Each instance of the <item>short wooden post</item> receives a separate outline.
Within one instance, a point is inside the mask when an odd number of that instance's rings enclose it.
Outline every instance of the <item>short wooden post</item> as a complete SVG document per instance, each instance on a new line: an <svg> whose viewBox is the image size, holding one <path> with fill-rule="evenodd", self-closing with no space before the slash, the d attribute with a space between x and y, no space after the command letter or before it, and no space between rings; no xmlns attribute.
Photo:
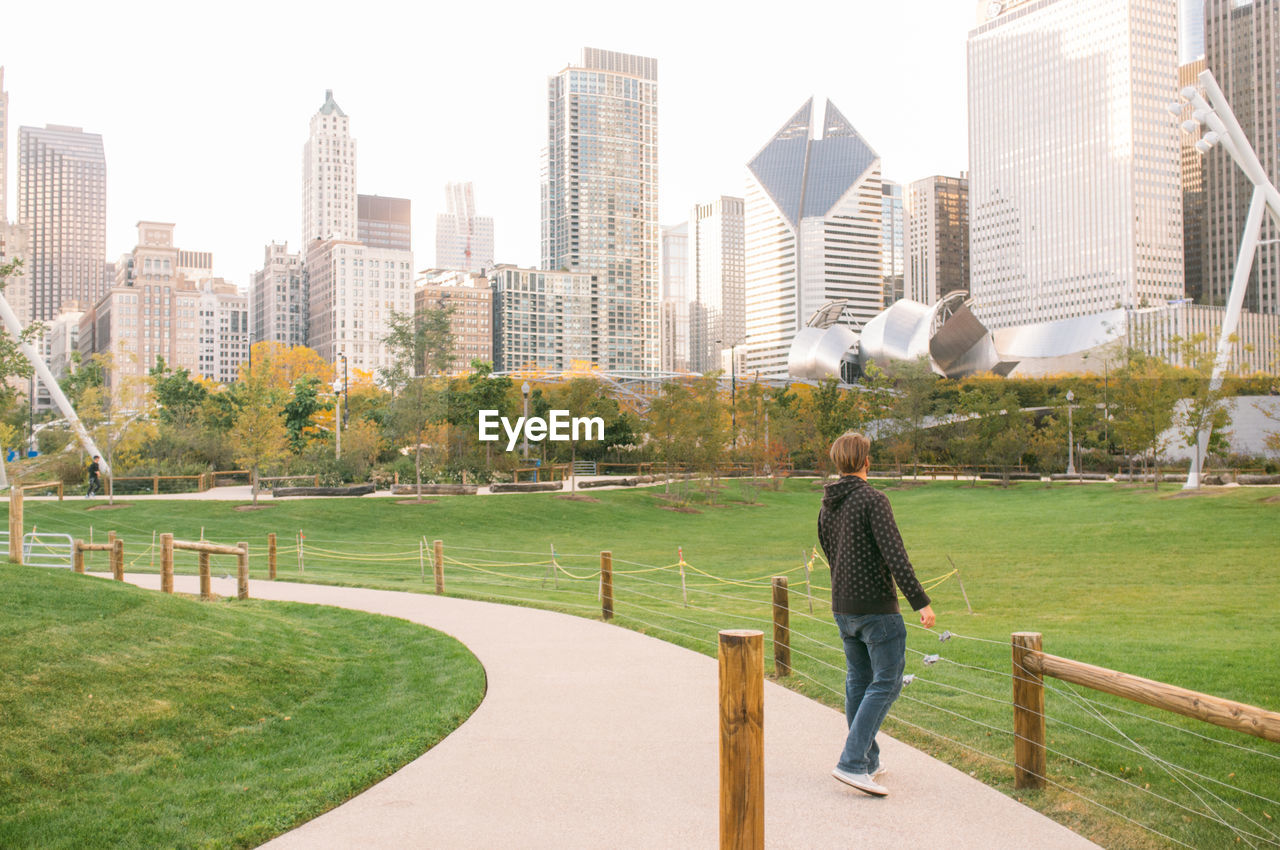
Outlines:
<svg viewBox="0 0 1280 850"><path fill-rule="evenodd" d="M1021 632L1012 634L1013 692L1015 751L1015 789L1044 789L1047 766L1045 746L1044 693L1042 674L1033 671L1025 659L1030 654L1041 652L1042 638L1040 633Z"/></svg>
<svg viewBox="0 0 1280 850"><path fill-rule="evenodd" d="M602 614L604 620L611 620L614 613L612 558L611 551L602 551L600 556L601 560L601 571L600 582Z"/></svg>
<svg viewBox="0 0 1280 850"><path fill-rule="evenodd" d="M277 536L275 532L272 532L267 535L268 540L268 557L269 579L274 581L277 577Z"/></svg>
<svg viewBox="0 0 1280 850"><path fill-rule="evenodd" d="M772 579L773 622L774 634L773 632L775 673L779 677L789 676L792 671L790 657L789 626L789 598L787 577L777 576Z"/></svg>
<svg viewBox="0 0 1280 850"><path fill-rule="evenodd" d="M9 562L19 564L23 564L23 491L20 485L11 485L9 499Z"/></svg>
<svg viewBox="0 0 1280 850"><path fill-rule="evenodd" d="M210 556L208 552L202 551L198 552L200 584L200 599L207 601L212 599L210 565Z"/></svg>
<svg viewBox="0 0 1280 850"><path fill-rule="evenodd" d="M297 536L297 549L298 571L300 574L304 572L305 567L304 558L304 548L305 538L300 529Z"/></svg>
<svg viewBox="0 0 1280 850"><path fill-rule="evenodd" d="M436 594L444 594L444 581L443 544L442 540L436 539L433 544L433 552L434 556L433 560L435 584Z"/></svg>
<svg viewBox="0 0 1280 850"><path fill-rule="evenodd" d="M754 630L728 630L719 632L720 808L720 848L763 850L764 845L763 699L763 632Z"/></svg>
<svg viewBox="0 0 1280 850"><path fill-rule="evenodd" d="M123 552L124 540L117 538L112 541L111 559L113 578L118 581L124 581L124 550Z"/></svg>
<svg viewBox="0 0 1280 850"><path fill-rule="evenodd" d="M85 574L84 543L82 540L75 540L73 548L73 569L75 573L81 574Z"/></svg>
<svg viewBox="0 0 1280 850"><path fill-rule="evenodd" d="M116 533L113 529L108 532L108 544L114 543L116 539Z"/></svg>
<svg viewBox="0 0 1280 850"><path fill-rule="evenodd" d="M162 533L160 537L161 559L161 592L173 594L174 555L173 533Z"/></svg>
<svg viewBox="0 0 1280 850"><path fill-rule="evenodd" d="M237 544L240 551L237 557L237 598L241 600L249 599L249 545L247 541L242 541Z"/></svg>
<svg viewBox="0 0 1280 850"><path fill-rule="evenodd" d="M159 483L160 477L156 474L153 478L153 495L159 495Z"/></svg>

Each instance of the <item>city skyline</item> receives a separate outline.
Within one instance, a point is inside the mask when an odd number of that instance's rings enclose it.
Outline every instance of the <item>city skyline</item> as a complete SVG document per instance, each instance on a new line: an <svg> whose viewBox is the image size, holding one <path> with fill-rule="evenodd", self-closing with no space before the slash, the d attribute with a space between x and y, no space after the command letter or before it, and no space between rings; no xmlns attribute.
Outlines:
<svg viewBox="0 0 1280 850"><path fill-rule="evenodd" d="M297 15L269 8L217 16L179 38L150 29L152 4L133 4L126 10L85 5L81 12L57 16L31 6L8 12L0 50L10 102L10 127L67 124L103 135L108 165L107 259L129 250L138 219L174 220L192 242L213 251L216 272L245 289L272 241L299 247L297 153L306 140L306 124L331 88L360 146L359 192L409 198L419 210L412 235L419 245L433 244L440 189L447 182L473 181L497 227L496 261L533 266L539 258L539 154L545 143L545 80L573 63L584 45L655 57L661 66L660 222L676 225L699 199L743 193L742 167L787 107L816 94L854 105L867 132L882 141L886 174L903 181L965 169L964 41L975 20L971 6L939 2L834 13L848 22L909 37L936 70L923 76L888 73L898 49L887 46L851 54L843 48L848 26L813 31L799 18L761 28L751 19L661 4L641 19L613 22L581 3L565 7L566 26L532 39L545 28L534 9L513 5L508 18L519 37L494 34L488 42L438 39L424 64L413 14L389 28L378 4L344 14L344 51L302 51L287 57L247 52L233 63L191 61L191 56L233 48L246 21L260 32L287 24L299 43L323 33L325 14ZM432 18L431 32L468 31L478 13L453 7ZM44 51L22 35L57 25L61 49ZM109 49L124 32L149 44L144 56ZM720 63L704 61L710 47L729 47ZM490 68L477 67L476 56L503 57ZM770 63L735 61L749 55L766 55ZM468 76L468 85L456 85L458 68ZM169 61L178 73L155 74Z"/></svg>

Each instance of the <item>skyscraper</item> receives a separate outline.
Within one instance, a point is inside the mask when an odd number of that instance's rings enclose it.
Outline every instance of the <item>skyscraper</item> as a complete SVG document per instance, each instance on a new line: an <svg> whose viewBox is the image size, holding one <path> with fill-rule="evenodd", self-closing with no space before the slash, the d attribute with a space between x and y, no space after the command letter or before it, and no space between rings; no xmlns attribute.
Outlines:
<svg viewBox="0 0 1280 850"><path fill-rule="evenodd" d="M689 224L685 222L678 225L662 227L661 260L660 325L660 369L665 372L688 372L691 367L690 358L691 320L688 282L689 260Z"/></svg>
<svg viewBox="0 0 1280 850"><path fill-rule="evenodd" d="M18 224L25 228L28 238L26 270L30 288L31 320L53 319L66 301L94 303L107 289L104 268L106 245L106 164L101 135L82 132L80 128L52 125L45 128L20 127Z"/></svg>
<svg viewBox="0 0 1280 850"><path fill-rule="evenodd" d="M412 252L366 246L355 240L317 240L310 243L305 257L308 303L308 345L327 361L334 362L340 354L348 356L350 369L361 369L376 375L379 369L391 366L391 356L384 343L392 313L411 314L414 308L414 265Z"/></svg>
<svg viewBox="0 0 1280 850"><path fill-rule="evenodd" d="M745 277L746 369L763 377L780 378L787 376L787 356L792 340L809 316L831 299L847 300L842 320L859 327L883 309L882 254L882 186L880 157L830 101L821 125L814 127L812 98L795 113L749 163L745 218Z"/></svg>
<svg viewBox="0 0 1280 850"><path fill-rule="evenodd" d="M302 255L288 252L287 243L273 243L265 247L263 268L254 273L249 299L251 336L252 343L268 341L290 346L307 345L308 305L303 279Z"/></svg>
<svg viewBox="0 0 1280 850"><path fill-rule="evenodd" d="M358 240L368 246L378 248L390 248L406 251L412 251L411 226L411 204L410 199L358 194Z"/></svg>
<svg viewBox="0 0 1280 850"><path fill-rule="evenodd" d="M1180 0L1179 41L1179 65L1185 65L1205 57L1206 49L1205 6L1206 0ZM1244 5L1238 1L1235 5Z"/></svg>
<svg viewBox="0 0 1280 850"><path fill-rule="evenodd" d="M896 182L885 180L882 183L882 271L884 286L884 302L886 306L904 297L905 242L904 231L904 204L903 187Z"/></svg>
<svg viewBox="0 0 1280 850"><path fill-rule="evenodd" d="M1260 0L1243 3L1236 0L1206 0L1206 60L1262 165L1273 181L1280 179L1280 141L1275 128L1280 116L1280 61L1276 60L1280 44L1280 1ZM1206 197L1208 235L1204 257L1204 302L1225 305L1254 185L1221 147L1213 149L1203 162ZM1266 215L1244 301L1244 309L1261 313L1280 313L1280 243L1280 228Z"/></svg>
<svg viewBox="0 0 1280 850"><path fill-rule="evenodd" d="M8 131L9 97L7 92L4 88L4 68L0 65L0 227L8 222L7 194L8 190Z"/></svg>
<svg viewBox="0 0 1280 850"><path fill-rule="evenodd" d="M987 17L969 35L967 44L969 121L971 242L971 290L976 314L990 328L1061 319L1124 306L1137 307L1183 297L1181 184L1177 122L1165 109L1177 87L1178 0L1041 0L987 4Z"/></svg>
<svg viewBox="0 0 1280 850"><path fill-rule="evenodd" d="M303 150L302 211L302 252L307 252L309 242L319 239L353 240L357 238L358 217L356 183L356 142L350 135L350 119L335 102L332 90L326 90L325 101L311 119L309 136Z"/></svg>
<svg viewBox="0 0 1280 850"><path fill-rule="evenodd" d="M1200 123L1192 121L1194 132L1183 132L1181 139L1181 160L1183 213L1184 295L1198 304L1206 304L1206 254L1208 247L1207 197L1205 175L1205 158L1194 145L1201 139ZM1206 60L1202 57L1179 67L1179 88L1197 84L1198 74L1206 69ZM1182 118L1183 122L1192 120L1192 107L1187 103Z"/></svg>
<svg viewBox="0 0 1280 850"><path fill-rule="evenodd" d="M446 184L445 192L447 213L437 214L436 233L436 264L438 268L468 271L479 273L494 267L494 222L491 217L477 216L473 186L471 182Z"/></svg>
<svg viewBox="0 0 1280 850"><path fill-rule="evenodd" d="M934 176L915 181L907 187L905 202L905 298L930 305L951 292L969 289L969 246L968 181L966 175L959 177Z"/></svg>
<svg viewBox="0 0 1280 850"><path fill-rule="evenodd" d="M741 348L745 340L745 265L744 246L745 204L742 198L722 196L709 203L695 205L690 218L689 272L691 305L690 310L690 366L693 371L706 372L725 368L721 352Z"/></svg>
<svg viewBox="0 0 1280 850"><path fill-rule="evenodd" d="M542 191L542 268L589 274L597 278L600 300L592 320L599 325L598 336L604 341L597 366L614 371L655 371L659 365L658 105L657 63L655 59L584 47L581 64L567 67L548 81L548 145L544 152L544 181Z"/></svg>

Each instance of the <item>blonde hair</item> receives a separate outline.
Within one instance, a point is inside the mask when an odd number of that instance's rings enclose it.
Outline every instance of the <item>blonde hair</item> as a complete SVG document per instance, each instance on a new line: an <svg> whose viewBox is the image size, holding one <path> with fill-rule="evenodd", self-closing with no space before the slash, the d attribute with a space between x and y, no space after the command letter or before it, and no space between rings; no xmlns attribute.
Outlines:
<svg viewBox="0 0 1280 850"><path fill-rule="evenodd" d="M862 471L868 462L870 453L870 441L867 437L860 433L849 431L837 438L832 445L830 451L830 456L836 466L838 472L842 475L851 475Z"/></svg>

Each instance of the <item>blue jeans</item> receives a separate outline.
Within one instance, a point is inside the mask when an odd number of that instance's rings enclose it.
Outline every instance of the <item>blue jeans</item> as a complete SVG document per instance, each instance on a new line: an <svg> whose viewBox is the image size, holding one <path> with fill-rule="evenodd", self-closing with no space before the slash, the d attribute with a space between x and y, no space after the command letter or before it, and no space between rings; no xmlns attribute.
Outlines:
<svg viewBox="0 0 1280 850"><path fill-rule="evenodd" d="M853 615L836 613L834 617L842 638L847 664L846 689L846 715L849 727L848 736L838 764L839 768L850 773L873 773L879 766L879 750L875 737L889 709L901 691L905 664L906 626L900 614L871 614Z"/></svg>

